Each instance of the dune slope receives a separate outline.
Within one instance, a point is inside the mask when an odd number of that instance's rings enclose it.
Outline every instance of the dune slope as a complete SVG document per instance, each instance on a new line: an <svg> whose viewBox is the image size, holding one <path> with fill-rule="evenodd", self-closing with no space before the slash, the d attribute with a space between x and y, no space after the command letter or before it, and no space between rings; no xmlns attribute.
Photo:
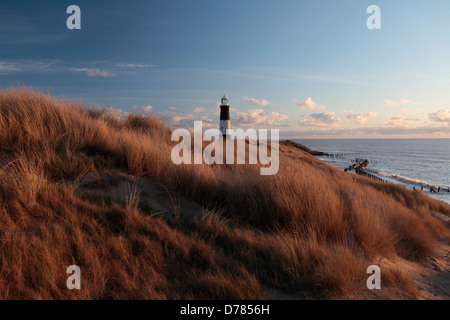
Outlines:
<svg viewBox="0 0 450 320"><path fill-rule="evenodd" d="M0 299L248 299L281 298L309 299L320 298L354 299L401 298L413 299L430 297L418 283L414 269L427 270L431 260L448 257L446 244L450 237L448 219L450 207L419 192L341 172L299 149L288 145L280 145L280 170L276 176L260 176L259 165L174 165L171 160L171 131L154 116L130 115L124 120L97 108L60 100L33 90L20 88L0 91ZM367 267L374 264L382 266L382 289L371 291L366 288ZM68 290L66 268L74 263L82 269L82 290ZM441 289L440 296L449 294Z"/></svg>

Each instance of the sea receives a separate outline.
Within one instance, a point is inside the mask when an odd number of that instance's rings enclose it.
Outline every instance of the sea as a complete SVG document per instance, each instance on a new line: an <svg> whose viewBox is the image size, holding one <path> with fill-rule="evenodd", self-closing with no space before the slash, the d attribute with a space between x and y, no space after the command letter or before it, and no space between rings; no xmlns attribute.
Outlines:
<svg viewBox="0 0 450 320"><path fill-rule="evenodd" d="M329 139L302 139L294 141L304 145L313 150L325 152L328 156L319 156L318 158L336 167L343 169L347 168L360 159L367 159L369 163L365 171L387 181L403 185L409 188L422 189L432 197L450 204L450 192L447 191L450 186L450 139ZM438 193L429 192L431 188L437 191L439 186L442 190Z"/></svg>

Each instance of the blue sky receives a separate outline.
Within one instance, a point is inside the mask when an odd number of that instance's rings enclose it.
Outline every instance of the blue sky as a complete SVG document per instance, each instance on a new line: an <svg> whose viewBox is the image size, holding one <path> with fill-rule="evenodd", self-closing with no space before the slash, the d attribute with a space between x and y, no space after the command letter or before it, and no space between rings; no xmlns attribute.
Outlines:
<svg viewBox="0 0 450 320"><path fill-rule="evenodd" d="M229 97L232 108L232 127L279 128L284 138L345 138L450 137L450 1L363 0L281 1L244 0L236 1L197 0L187 1L80 1L19 1L3 0L0 5L0 88L7 88L22 84L39 88L59 97L69 98L125 112L153 112L173 126L192 127L193 120L203 120L208 127L218 124L218 101L225 92ZM66 8L73 3L81 8L81 30L68 30L66 26ZM367 7L373 3L381 8L381 30L370 30L366 27Z"/></svg>

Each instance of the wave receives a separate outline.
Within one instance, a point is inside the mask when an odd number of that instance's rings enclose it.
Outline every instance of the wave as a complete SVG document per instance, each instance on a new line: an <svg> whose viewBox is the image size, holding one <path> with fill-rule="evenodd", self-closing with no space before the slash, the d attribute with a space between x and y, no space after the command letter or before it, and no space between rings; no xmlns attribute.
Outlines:
<svg viewBox="0 0 450 320"><path fill-rule="evenodd" d="M413 179L396 174L391 174L371 169L366 169L364 170L370 172L373 174L380 176L380 178L389 178L408 185L420 186L437 189L440 186L426 182L418 180Z"/></svg>

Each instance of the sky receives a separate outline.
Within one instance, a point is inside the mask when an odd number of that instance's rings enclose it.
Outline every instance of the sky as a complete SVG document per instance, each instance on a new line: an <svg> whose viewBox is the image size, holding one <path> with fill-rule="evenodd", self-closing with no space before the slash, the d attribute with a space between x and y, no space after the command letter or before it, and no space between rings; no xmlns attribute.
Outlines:
<svg viewBox="0 0 450 320"><path fill-rule="evenodd" d="M30 85L60 98L71 99L104 108L121 116L131 112L157 115L170 126L193 128L193 121L202 119L205 127L217 127L219 122L219 101L224 93L230 98L231 124L234 128L279 129L281 138L450 138L450 0L392 0L331 0L311 1L289 0L227 0L155 1L143 0L123 1L49 0L31 1L2 0L0 4L0 89ZM81 8L81 29L68 30L66 20L71 16L66 11L71 4ZM380 7L380 29L368 29L366 21L372 15L366 11L371 4Z"/></svg>

